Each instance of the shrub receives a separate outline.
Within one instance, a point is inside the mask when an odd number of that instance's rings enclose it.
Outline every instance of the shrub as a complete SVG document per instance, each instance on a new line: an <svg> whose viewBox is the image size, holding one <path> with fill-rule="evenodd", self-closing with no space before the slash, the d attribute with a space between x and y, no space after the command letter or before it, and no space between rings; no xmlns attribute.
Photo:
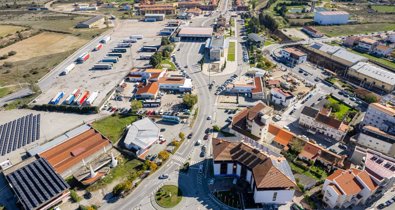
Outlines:
<svg viewBox="0 0 395 210"><path fill-rule="evenodd" d="M70 190L70 196L73 202L77 202L81 201L81 197L77 194L75 190Z"/></svg>
<svg viewBox="0 0 395 210"><path fill-rule="evenodd" d="M152 170L150 171L156 171L158 167L156 163L152 162L150 162L150 166L148 167Z"/></svg>
<svg viewBox="0 0 395 210"><path fill-rule="evenodd" d="M124 183L120 183L118 184L114 187L112 191L113 195L118 196L122 194L125 190L126 189L126 185Z"/></svg>
<svg viewBox="0 0 395 210"><path fill-rule="evenodd" d="M169 157L169 153L166 151L162 151L158 153L158 157L163 160L167 160Z"/></svg>
<svg viewBox="0 0 395 210"><path fill-rule="evenodd" d="M213 127L213 131L218 132L220 131L220 129L218 125L214 125Z"/></svg>
<svg viewBox="0 0 395 210"><path fill-rule="evenodd" d="M13 67L13 63L11 62L4 62L3 64L3 68L4 67L12 68Z"/></svg>
<svg viewBox="0 0 395 210"><path fill-rule="evenodd" d="M179 133L179 138L182 140L186 139L185 138L185 134L182 132Z"/></svg>
<svg viewBox="0 0 395 210"><path fill-rule="evenodd" d="M8 54L8 56L12 56L16 54L18 52L14 51L9 51Z"/></svg>
<svg viewBox="0 0 395 210"><path fill-rule="evenodd" d="M9 56L7 54L3 54L5 55L0 56L0 60L4 60L8 58Z"/></svg>

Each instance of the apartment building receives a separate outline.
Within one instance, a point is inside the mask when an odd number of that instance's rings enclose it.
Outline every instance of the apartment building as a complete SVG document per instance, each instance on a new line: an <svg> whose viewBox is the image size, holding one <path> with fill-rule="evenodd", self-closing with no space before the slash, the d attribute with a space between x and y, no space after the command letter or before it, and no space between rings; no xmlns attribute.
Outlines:
<svg viewBox="0 0 395 210"><path fill-rule="evenodd" d="M290 92L289 91L285 91L279 88L272 88L270 91L271 96L271 100L274 104L279 105L286 107L287 107L295 100L295 96Z"/></svg>
<svg viewBox="0 0 395 210"><path fill-rule="evenodd" d="M351 140L355 142L359 145L375 150L395 158L395 135L392 135L381 130L376 127L370 126L371 125L367 125L362 127L362 129L360 133L352 137Z"/></svg>
<svg viewBox="0 0 395 210"><path fill-rule="evenodd" d="M307 59L307 54L295 48L285 48L281 50L281 54L284 61L292 65L296 65L305 62Z"/></svg>
<svg viewBox="0 0 395 210"><path fill-rule="evenodd" d="M364 204L376 191L378 187L374 181L365 170L361 170L354 168L346 170L340 169L333 172L325 181L322 189L323 199L324 203L331 208L346 208L360 204Z"/></svg>
<svg viewBox="0 0 395 210"><path fill-rule="evenodd" d="M369 106L361 123L362 126L369 125L370 125L379 129L387 133L394 135L395 133L395 108L394 106L379 104L381 103L371 103Z"/></svg>
<svg viewBox="0 0 395 210"><path fill-rule="evenodd" d="M305 106L302 111L299 120L299 124L309 129L313 132L317 132L334 139L338 141L342 140L348 131L349 127L341 121L338 120L330 116L331 111L326 111L325 113L311 107Z"/></svg>

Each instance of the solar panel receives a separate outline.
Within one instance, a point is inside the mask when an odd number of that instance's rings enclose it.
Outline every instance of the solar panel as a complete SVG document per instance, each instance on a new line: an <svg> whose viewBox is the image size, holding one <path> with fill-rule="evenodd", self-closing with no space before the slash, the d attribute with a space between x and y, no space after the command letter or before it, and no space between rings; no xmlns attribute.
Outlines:
<svg viewBox="0 0 395 210"><path fill-rule="evenodd" d="M30 197L32 202L32 206L38 206L39 202L37 198L36 197L37 193L31 193L30 187L26 184L24 179L19 174L23 169L15 172L14 174L19 183L17 184L20 185L23 194L24 194L28 197Z"/></svg>
<svg viewBox="0 0 395 210"><path fill-rule="evenodd" d="M42 189L38 186L39 191L41 191L45 200L47 200L51 198L53 196L49 194L48 189L49 187L50 189L50 183L48 183L45 181L49 179L44 179L41 175L37 170L38 164L37 165L35 161L33 164L30 164L27 166L30 170L29 169L30 173L34 176L31 176L32 181L37 185L40 184L40 186L44 189Z"/></svg>

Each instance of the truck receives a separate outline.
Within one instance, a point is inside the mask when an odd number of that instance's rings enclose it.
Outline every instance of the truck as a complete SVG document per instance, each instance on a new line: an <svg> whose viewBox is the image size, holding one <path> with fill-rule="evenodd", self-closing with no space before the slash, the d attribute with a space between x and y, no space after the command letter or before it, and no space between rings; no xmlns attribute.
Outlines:
<svg viewBox="0 0 395 210"><path fill-rule="evenodd" d="M106 63L116 63L120 60L119 59L118 57L106 57L102 59L101 62Z"/></svg>
<svg viewBox="0 0 395 210"><path fill-rule="evenodd" d="M177 124L180 123L180 118L177 116L163 115L162 117L162 121L166 122L173 123Z"/></svg>
<svg viewBox="0 0 395 210"><path fill-rule="evenodd" d="M130 43L119 43L117 46L117 48L129 48L133 45Z"/></svg>
<svg viewBox="0 0 395 210"><path fill-rule="evenodd" d="M110 57L115 57L122 58L123 55L120 53L110 53L106 55Z"/></svg>
<svg viewBox="0 0 395 210"><path fill-rule="evenodd" d="M142 52L157 52L158 48L157 47L149 46L144 46L139 50Z"/></svg>
<svg viewBox="0 0 395 210"><path fill-rule="evenodd" d="M98 95L98 91L97 93L96 91L92 93L88 98L85 103L88 105L92 105L94 101L97 97Z"/></svg>
<svg viewBox="0 0 395 210"><path fill-rule="evenodd" d="M111 37L110 36L106 36L102 38L100 42L104 44L107 44L111 39Z"/></svg>
<svg viewBox="0 0 395 210"><path fill-rule="evenodd" d="M142 60L150 60L150 59L152 55L140 55L139 59Z"/></svg>
<svg viewBox="0 0 395 210"><path fill-rule="evenodd" d="M94 51L99 51L103 46L103 44L99 44L95 46L97 47L94 48Z"/></svg>
<svg viewBox="0 0 395 210"><path fill-rule="evenodd" d="M143 35L132 35L131 34L130 39L143 39Z"/></svg>
<svg viewBox="0 0 395 210"><path fill-rule="evenodd" d="M66 75L75 68L76 64L74 62L70 64L62 71L61 75Z"/></svg>
<svg viewBox="0 0 395 210"><path fill-rule="evenodd" d="M136 43L137 41L137 39L127 39L123 40L123 43Z"/></svg>
<svg viewBox="0 0 395 210"><path fill-rule="evenodd" d="M74 89L72 93L72 96L73 94L76 98L79 94L80 92L80 89Z"/></svg>
<svg viewBox="0 0 395 210"><path fill-rule="evenodd" d="M73 94L70 94L66 99L64 103L68 104L66 105L70 105L74 102L75 96Z"/></svg>
<svg viewBox="0 0 395 210"><path fill-rule="evenodd" d="M112 64L104 63L97 63L99 64L95 64L93 68L93 69L98 70L105 70L112 69Z"/></svg>
<svg viewBox="0 0 395 210"><path fill-rule="evenodd" d="M116 48L112 49L112 52L115 53L123 53L127 52L127 49L123 48Z"/></svg>
<svg viewBox="0 0 395 210"><path fill-rule="evenodd" d="M90 55L89 53L85 53L81 54L77 59L78 64L79 63L83 63L87 60L89 59Z"/></svg>
<svg viewBox="0 0 395 210"><path fill-rule="evenodd" d="M77 105L81 106L87 99L89 96L89 91L84 91L84 93L79 97L77 101L76 100Z"/></svg>
<svg viewBox="0 0 395 210"><path fill-rule="evenodd" d="M50 101L50 104L54 104L54 105L58 104L61 98L63 98L64 94L64 92L58 92L54 98Z"/></svg>

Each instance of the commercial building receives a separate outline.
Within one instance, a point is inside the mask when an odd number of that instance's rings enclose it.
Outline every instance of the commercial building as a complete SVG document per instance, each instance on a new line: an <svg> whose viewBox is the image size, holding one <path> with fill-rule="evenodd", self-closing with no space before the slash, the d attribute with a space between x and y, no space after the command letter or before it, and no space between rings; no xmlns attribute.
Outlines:
<svg viewBox="0 0 395 210"><path fill-rule="evenodd" d="M322 190L323 198L323 202L331 208L346 208L354 206L360 204L365 204L368 199L375 193L377 189L377 185L374 181L369 175L366 171L354 168L346 170L338 169L329 176L327 178L324 183Z"/></svg>
<svg viewBox="0 0 395 210"><path fill-rule="evenodd" d="M132 69L126 78L128 81L133 82L140 82L145 81L154 82L160 80L158 79L164 77L167 72L166 70L162 69Z"/></svg>
<svg viewBox="0 0 395 210"><path fill-rule="evenodd" d="M29 210L44 209L49 209L68 199L69 191L70 186L64 181L60 175L56 173L52 166L48 162L48 161L42 158L37 159L33 157L5 171L4 172L5 177L17 198L17 203L21 205L23 209Z"/></svg>
<svg viewBox="0 0 395 210"><path fill-rule="evenodd" d="M351 139L359 145L375 150L395 158L395 135L392 135L381 130L375 127L368 125L367 125L362 128L361 132L351 138Z"/></svg>
<svg viewBox="0 0 395 210"><path fill-rule="evenodd" d="M359 86L371 88L376 88L381 91L390 92L395 89L395 73L389 71L381 67L374 65L370 63L363 62L359 62L353 66L347 71L347 75L359 81Z"/></svg>
<svg viewBox="0 0 395 210"><path fill-rule="evenodd" d="M199 8L191 8L189 9L185 12L194 16L198 16L202 14L202 10Z"/></svg>
<svg viewBox="0 0 395 210"><path fill-rule="evenodd" d="M284 61L292 66L303 63L304 62L307 60L307 54L295 48L285 48L281 50L281 54L282 58Z"/></svg>
<svg viewBox="0 0 395 210"><path fill-rule="evenodd" d="M248 94L250 95L252 99L263 99L264 97L263 84L262 79L260 76L256 75L253 80L241 81L232 84L228 84L226 87L226 91L230 93L239 94Z"/></svg>
<svg viewBox="0 0 395 210"><path fill-rule="evenodd" d="M79 28L92 28L99 27L99 26L104 24L105 23L105 19L104 16L99 15L94 17L93 17L85 21L79 23L74 27Z"/></svg>
<svg viewBox="0 0 395 210"><path fill-rule="evenodd" d="M382 195L388 192L389 189L393 188L395 181L395 158L387 156L379 152L373 150L360 147L356 146L354 151L351 157L351 162L366 171L379 187L377 191L378 196Z"/></svg>
<svg viewBox="0 0 395 210"><path fill-rule="evenodd" d="M140 15L153 14L160 14L171 15L176 14L176 9L175 4L140 4L138 8L137 8L140 14Z"/></svg>
<svg viewBox="0 0 395 210"><path fill-rule="evenodd" d="M390 134L395 135L395 108L394 106L379 104L381 103L370 103L369 106L361 123L362 126L369 125L377 128L385 132Z"/></svg>
<svg viewBox="0 0 395 210"><path fill-rule="evenodd" d="M347 24L349 19L349 13L342 11L320 11L314 13L314 22L315 22L321 25L330 25Z"/></svg>
<svg viewBox="0 0 395 210"><path fill-rule="evenodd" d="M271 100L274 104L282 106L287 107L295 100L295 96L290 92L289 91L285 91L279 88L273 88L270 90Z"/></svg>
<svg viewBox="0 0 395 210"><path fill-rule="evenodd" d="M82 182L84 184L90 184L104 176L106 173L101 169L110 163L112 158L110 153L112 149L112 144L109 140L94 129L86 125L84 125L68 133L73 137L62 136L35 150L29 151L30 155L35 153L32 151L38 152L39 156L47 160L52 167L64 178L72 176L77 180ZM90 170L86 170L87 165L91 168L95 176L91 176Z"/></svg>
<svg viewBox="0 0 395 210"><path fill-rule="evenodd" d="M176 4L178 4L178 8L181 9L186 9L197 8L201 8L199 7L203 4L199 1L181 1Z"/></svg>
<svg viewBox="0 0 395 210"><path fill-rule="evenodd" d="M165 14L145 14L145 22L150 22L161 21L165 20Z"/></svg>
<svg viewBox="0 0 395 210"><path fill-rule="evenodd" d="M213 32L213 28L209 27L183 27L178 34L179 37L184 38L208 38L212 37Z"/></svg>
<svg viewBox="0 0 395 210"><path fill-rule="evenodd" d="M158 82L151 82L153 83L148 83L147 85L138 88L135 94L135 98L140 99L156 99L157 96L159 91L159 87Z"/></svg>
<svg viewBox="0 0 395 210"><path fill-rule="evenodd" d="M302 29L302 31L309 35L311 37L316 38L320 38L324 36L325 35L313 27L309 26L304 26Z"/></svg>
<svg viewBox="0 0 395 210"><path fill-rule="evenodd" d="M184 92L191 92L193 88L192 80L191 79L187 79L183 77L163 77L158 80L160 90Z"/></svg>
<svg viewBox="0 0 395 210"><path fill-rule="evenodd" d="M160 129L155 122L148 118L144 118L142 119L137 121L131 124L125 137L124 142L125 147L133 151L139 156L143 155L159 138Z"/></svg>
<svg viewBox="0 0 395 210"><path fill-rule="evenodd" d="M234 116L232 120L231 128L230 132L242 138L250 138L256 140L263 140L267 133L268 127L273 109L267 106L261 102L258 102L255 106L243 109Z"/></svg>
<svg viewBox="0 0 395 210"><path fill-rule="evenodd" d="M348 131L349 127L341 121L334 118L330 116L331 111L321 112L311 107L305 106L302 111L299 120L299 124L307 128L313 132L317 132L334 139L338 141L342 140Z"/></svg>
<svg viewBox="0 0 395 210"><path fill-rule="evenodd" d="M290 167L286 159L281 155L271 152L261 150L243 142L231 142L215 138L212 140L213 156L213 162L214 176L231 176L239 178L248 182L250 188L253 192L253 198L255 203L270 204L283 204L292 201L296 187L296 183Z"/></svg>
<svg viewBox="0 0 395 210"><path fill-rule="evenodd" d="M207 40L206 43L206 48L209 52L208 51L209 55L211 61L220 61L223 56L224 52L224 37L222 36L213 36Z"/></svg>

